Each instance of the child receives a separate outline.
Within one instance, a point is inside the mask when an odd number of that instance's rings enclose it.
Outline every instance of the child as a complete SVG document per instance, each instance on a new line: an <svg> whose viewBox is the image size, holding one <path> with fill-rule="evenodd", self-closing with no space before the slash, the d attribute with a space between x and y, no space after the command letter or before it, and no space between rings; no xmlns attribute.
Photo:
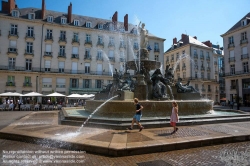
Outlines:
<svg viewBox="0 0 250 166"><path fill-rule="evenodd" d="M176 124L179 120L178 113L178 105L175 100L174 102L173 100L172 104L173 108L172 109L172 113L170 117L170 123L172 127L173 125L174 131L170 134L175 134L173 133L177 132L178 128L177 129Z"/></svg>
<svg viewBox="0 0 250 166"><path fill-rule="evenodd" d="M135 114L132 121L131 125L132 126L127 129L132 130L133 130L133 126L135 121L136 123L139 127L140 128L139 131L143 131L142 130L144 127L139 123L140 121L140 119L142 115L141 111L143 108L143 107L140 103L139 105L139 100L136 98L134 98L134 105L136 105L136 109Z"/></svg>

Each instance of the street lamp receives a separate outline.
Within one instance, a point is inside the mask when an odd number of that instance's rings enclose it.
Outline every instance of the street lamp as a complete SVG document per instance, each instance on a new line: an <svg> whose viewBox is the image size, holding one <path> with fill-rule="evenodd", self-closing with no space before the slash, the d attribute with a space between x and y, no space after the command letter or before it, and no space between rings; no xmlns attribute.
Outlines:
<svg viewBox="0 0 250 166"><path fill-rule="evenodd" d="M236 79L236 96L237 110L241 109L240 108L239 103L239 90L238 79Z"/></svg>

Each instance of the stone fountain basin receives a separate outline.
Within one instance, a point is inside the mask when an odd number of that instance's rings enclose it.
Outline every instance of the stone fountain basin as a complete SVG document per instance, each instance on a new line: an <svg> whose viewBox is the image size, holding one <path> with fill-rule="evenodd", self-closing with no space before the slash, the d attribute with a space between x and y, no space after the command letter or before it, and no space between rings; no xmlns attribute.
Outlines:
<svg viewBox="0 0 250 166"><path fill-rule="evenodd" d="M139 60L141 61L136 60L134 61L129 61L128 60L127 65L129 69L137 71L138 70L137 67L139 66L139 62L143 64L144 64L145 69L152 70L154 70L161 67L161 62L153 60Z"/></svg>
<svg viewBox="0 0 250 166"><path fill-rule="evenodd" d="M97 110L93 116L97 117L108 118L111 116L118 119L121 118L132 118L135 113L135 106L133 102L133 100L112 100L103 105L98 111ZM162 117L170 116L172 109L172 101L148 101L144 100L146 101L140 101L140 103L145 108L142 110L143 118ZM189 115L206 114L208 111L213 110L212 103L214 102L211 100L198 100L200 101L192 100L186 100L184 101L177 101L179 108L179 114L180 116ZM86 105L85 109L86 113L90 114L98 108L96 107L98 107L106 101L102 100L88 100L87 102L86 100Z"/></svg>

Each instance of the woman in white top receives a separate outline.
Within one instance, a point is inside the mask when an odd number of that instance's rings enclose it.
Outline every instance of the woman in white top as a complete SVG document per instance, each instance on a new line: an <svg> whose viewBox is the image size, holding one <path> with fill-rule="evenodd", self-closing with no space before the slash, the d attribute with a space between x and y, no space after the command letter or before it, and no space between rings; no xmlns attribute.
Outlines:
<svg viewBox="0 0 250 166"><path fill-rule="evenodd" d="M172 127L173 125L174 131L170 134L175 134L173 133L177 132L178 128L177 129L176 124L179 120L178 113L178 105L175 100L174 102L173 100L172 104L173 108L172 107L172 112L170 118L170 123Z"/></svg>

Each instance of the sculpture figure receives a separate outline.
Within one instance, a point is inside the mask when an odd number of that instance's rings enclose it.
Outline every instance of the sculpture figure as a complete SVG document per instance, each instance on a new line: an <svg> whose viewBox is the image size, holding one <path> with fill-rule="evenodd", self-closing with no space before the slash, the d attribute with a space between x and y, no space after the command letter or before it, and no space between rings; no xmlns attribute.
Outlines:
<svg viewBox="0 0 250 166"><path fill-rule="evenodd" d="M166 65L165 75L165 79L168 81L165 81L169 83L168 84L172 83L174 78L173 70L174 69L170 68L170 64L168 65Z"/></svg>
<svg viewBox="0 0 250 166"><path fill-rule="evenodd" d="M161 69L156 69L156 70L153 74L151 78L151 79L153 83L153 95L154 97L159 99L160 98L167 98L166 87L164 78L160 70Z"/></svg>
<svg viewBox="0 0 250 166"><path fill-rule="evenodd" d="M177 87L177 92L181 93L194 92L198 93L193 87L189 85L190 81L187 82L187 84L182 85L181 81L183 80L180 78L178 78L178 81L175 86Z"/></svg>
<svg viewBox="0 0 250 166"><path fill-rule="evenodd" d="M146 48L147 48L148 44L148 32L145 28L144 29L145 25L143 22L140 28L141 21L139 24L140 29L141 27L140 34L140 45L141 49Z"/></svg>

